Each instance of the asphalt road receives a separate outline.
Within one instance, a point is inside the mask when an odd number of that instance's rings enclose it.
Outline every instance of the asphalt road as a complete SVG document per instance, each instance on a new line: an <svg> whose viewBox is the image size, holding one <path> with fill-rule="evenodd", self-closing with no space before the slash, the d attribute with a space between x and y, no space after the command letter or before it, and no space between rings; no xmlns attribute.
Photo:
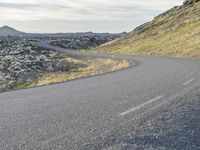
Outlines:
<svg viewBox="0 0 200 150"><path fill-rule="evenodd" d="M199 92L200 86L200 78L199 61L170 58L146 56L135 56L115 55L116 58L122 58L140 61L139 65L120 71L103 75L71 81L59 84L22 90L0 93L0 149L4 150L24 150L28 149L57 150L100 150L98 149L107 150L162 149L179 149L183 150L200 149L200 96ZM112 55L102 54L96 54L84 53L84 55L92 55L109 57ZM56 49L44 44L43 46L54 49ZM65 49L55 48L62 51ZM77 52L69 52L74 54Z"/></svg>

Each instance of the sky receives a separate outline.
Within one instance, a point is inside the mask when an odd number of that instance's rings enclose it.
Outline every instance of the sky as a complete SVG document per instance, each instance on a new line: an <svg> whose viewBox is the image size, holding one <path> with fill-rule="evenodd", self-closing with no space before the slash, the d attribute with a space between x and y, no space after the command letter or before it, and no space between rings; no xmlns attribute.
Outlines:
<svg viewBox="0 0 200 150"><path fill-rule="evenodd" d="M108 32L112 33L123 32L125 31L128 32L132 30L139 25L152 19L156 16L172 7L183 4L183 0L0 0L0 26L7 25L11 26L25 32L47 33L70 32L86 32L90 31L95 32Z"/></svg>

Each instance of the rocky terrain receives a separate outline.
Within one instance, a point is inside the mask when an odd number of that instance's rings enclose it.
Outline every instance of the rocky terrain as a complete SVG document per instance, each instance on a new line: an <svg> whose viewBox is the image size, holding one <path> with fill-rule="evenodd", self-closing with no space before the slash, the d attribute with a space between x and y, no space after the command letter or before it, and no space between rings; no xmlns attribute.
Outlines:
<svg viewBox="0 0 200 150"><path fill-rule="evenodd" d="M105 44L95 49L95 51L102 52L119 53L123 54L146 55L154 55L171 56L195 58L200 58L200 0L185 0L182 6L177 6L167 11L156 17L151 21L144 24L138 27L131 32L127 35L118 39Z"/></svg>
<svg viewBox="0 0 200 150"><path fill-rule="evenodd" d="M18 87L25 84L34 82L41 75L47 73L54 73L63 72L64 74L74 67L75 64L77 67L84 67L78 63L69 62L74 60L64 54L54 52L41 49L38 48L36 43L40 41L61 41L59 42L53 42L53 44L70 49L84 49L93 48L97 46L112 40L127 33L114 34L102 33L101 34L97 33L88 32L84 33L67 33L47 34L27 33L19 31L11 27L7 26L0 27L0 91ZM94 63L88 63L89 66Z"/></svg>
<svg viewBox="0 0 200 150"><path fill-rule="evenodd" d="M113 40L121 36L126 35L126 33L115 34L101 33L103 34L97 33L92 33L88 32L90 33L82 33L70 34L66 35L58 40L59 41L52 42L52 45L57 46L68 49L72 50L89 49L94 48L100 45L104 44Z"/></svg>
<svg viewBox="0 0 200 150"><path fill-rule="evenodd" d="M64 54L54 52L45 50L38 48L36 43L40 41L57 41L52 43L53 45L60 46L65 48L74 50L81 49L86 49L93 48L100 45L117 38L122 35L124 35L127 33L114 34L85 32L87 33L62 33L48 34L28 33L22 32L11 27L7 26L2 26L4 27L0 27L0 91L15 88L22 87L22 86L33 82L41 76L48 73L61 73L65 74L65 72L69 73L74 66L82 68L83 66L78 63L70 62L77 59L72 59ZM95 64L90 62L88 64L90 67ZM113 63L114 66L118 62ZM38 86L38 83L34 84ZM24 89L27 86L23 86ZM103 61L101 59L101 64Z"/></svg>
<svg viewBox="0 0 200 150"><path fill-rule="evenodd" d="M29 40L21 38L15 39L17 38L1 38L0 43L0 89L5 89L14 87L17 84L23 82L27 80L31 80L40 73L44 72L61 71L68 71L68 70L70 66L69 62L63 60L61 56L58 56L58 54L39 49L35 46L35 41L33 40Z"/></svg>
<svg viewBox="0 0 200 150"><path fill-rule="evenodd" d="M58 46L69 49L73 50L88 49L94 48L98 46L106 43L127 34L126 32L120 33L111 34L109 33L99 33L87 32L67 33L58 33L50 34L52 33L47 34L43 33L39 34L40 33L27 33L20 31L17 30L9 26L8 26L4 25L6 26L0 27L0 39L3 37L7 37L12 38L10 37L20 38L18 37L22 38L22 37L30 39L36 39L37 41L46 40L53 40L56 42L52 42L52 44Z"/></svg>
<svg viewBox="0 0 200 150"><path fill-rule="evenodd" d="M18 31L13 28L6 26L0 28L0 32L4 31L0 34L0 91L11 89L20 88L26 88L27 83L34 83L34 85L40 85L39 83L35 83L35 81L45 74L52 74L56 73L56 75L62 74L66 76L69 72L75 68L80 68L79 73L74 77L72 72L70 78L80 77L82 74L86 74L87 70L88 74L94 74L94 68L88 71L87 69L91 67L103 66L105 60L99 60L93 59L91 63L87 60L81 58L82 60L78 58L73 59L65 54L63 54L38 48L36 43L40 41L47 41L45 40L54 41L60 41L58 42L53 42L53 44L70 49L87 49L99 45L116 38L122 34L109 34L105 33L99 34L89 32L87 33L51 34L27 34L21 35L22 32ZM114 67L118 66L122 67L127 66L127 63L117 62L109 60L106 65L110 65L110 69ZM60 81L68 80L68 77L66 77ZM9 33L17 33L11 35ZM86 67L85 70L80 69ZM80 70L83 71L81 75ZM52 83L48 81L47 83ZM86 64L88 65L81 65ZM101 68L98 69L101 70Z"/></svg>

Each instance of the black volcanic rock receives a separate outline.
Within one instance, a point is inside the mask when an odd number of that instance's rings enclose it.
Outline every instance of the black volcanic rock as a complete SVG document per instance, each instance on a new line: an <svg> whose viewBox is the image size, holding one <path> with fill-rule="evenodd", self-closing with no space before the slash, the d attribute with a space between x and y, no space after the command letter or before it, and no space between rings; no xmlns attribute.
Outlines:
<svg viewBox="0 0 200 150"><path fill-rule="evenodd" d="M200 0L185 0L183 4L185 5L189 5L193 4L197 2L200 2Z"/></svg>
<svg viewBox="0 0 200 150"><path fill-rule="evenodd" d="M5 37L1 39L0 40L0 93L2 89L7 89L15 87L16 84L19 84L27 81L31 81L38 77L41 73L51 72L58 71L68 71L70 66L69 62L64 60L65 56L38 48L33 40L30 40L26 38L14 37Z"/></svg>

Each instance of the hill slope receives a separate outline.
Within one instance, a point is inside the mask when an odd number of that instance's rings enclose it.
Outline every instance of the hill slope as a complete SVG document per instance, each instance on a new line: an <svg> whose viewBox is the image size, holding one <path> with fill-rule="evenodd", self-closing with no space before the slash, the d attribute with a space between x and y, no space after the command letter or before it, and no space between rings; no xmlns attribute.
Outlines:
<svg viewBox="0 0 200 150"><path fill-rule="evenodd" d="M21 32L11 27L7 26L4 26L0 28L0 36L9 36L7 35L12 36L18 36L26 34L23 32Z"/></svg>
<svg viewBox="0 0 200 150"><path fill-rule="evenodd" d="M146 23L132 31L128 35L116 40L103 45L95 49L98 51L116 53L126 54L147 55L158 55L188 57L200 57L200 0L186 0L182 6L172 8L172 9L156 17L150 22Z"/></svg>

